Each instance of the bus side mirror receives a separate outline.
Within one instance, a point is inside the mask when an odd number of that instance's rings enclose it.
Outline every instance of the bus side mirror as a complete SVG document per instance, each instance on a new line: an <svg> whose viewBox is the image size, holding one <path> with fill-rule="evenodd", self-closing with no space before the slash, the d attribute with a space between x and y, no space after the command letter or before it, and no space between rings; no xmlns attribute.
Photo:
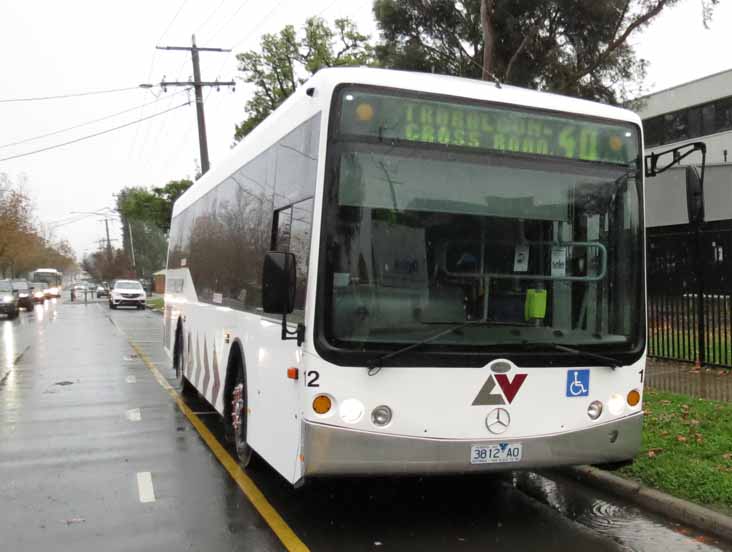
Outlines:
<svg viewBox="0 0 732 552"><path fill-rule="evenodd" d="M276 251L270 251L265 254L262 279L262 306L265 313L286 315L292 312L294 308L296 285L296 260L294 254Z"/></svg>
<svg viewBox="0 0 732 552"><path fill-rule="evenodd" d="M691 166L687 166L685 170L687 205L689 223L694 224L704 222L704 206L703 183L695 167Z"/></svg>

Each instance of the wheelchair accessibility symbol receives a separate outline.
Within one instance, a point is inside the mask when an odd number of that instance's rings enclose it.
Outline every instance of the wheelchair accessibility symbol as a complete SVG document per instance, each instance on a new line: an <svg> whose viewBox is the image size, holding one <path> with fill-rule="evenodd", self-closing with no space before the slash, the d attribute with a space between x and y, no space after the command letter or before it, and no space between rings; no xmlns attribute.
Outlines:
<svg viewBox="0 0 732 552"><path fill-rule="evenodd" d="M586 369L581 370L569 370L567 376L566 397L584 397L589 395L589 388L590 370Z"/></svg>

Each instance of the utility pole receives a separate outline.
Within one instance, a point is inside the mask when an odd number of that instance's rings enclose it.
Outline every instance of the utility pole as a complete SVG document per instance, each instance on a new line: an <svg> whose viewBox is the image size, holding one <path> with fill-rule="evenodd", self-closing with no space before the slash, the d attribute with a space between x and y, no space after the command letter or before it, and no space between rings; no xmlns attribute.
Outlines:
<svg viewBox="0 0 732 552"><path fill-rule="evenodd" d="M130 219L127 219L127 223L129 232L129 236L130 242L132 266L135 271L136 275L137 274L136 269L136 265L134 248L132 228L132 223Z"/></svg>
<svg viewBox="0 0 732 552"><path fill-rule="evenodd" d="M112 255L111 243L108 224L108 219L105 217L104 219L106 232L107 242L107 254L109 259L111 259Z"/></svg>
<svg viewBox="0 0 732 552"><path fill-rule="evenodd" d="M195 90L200 153L202 174L204 174L210 169L209 162L205 124L203 96L202 91L204 86L220 88L220 86L229 86L235 88L235 81L218 82L220 81L201 81L201 77L199 61L199 52L205 51L212 52L231 52L230 49L203 47L197 47L195 40L195 35L192 35L192 46L188 47L178 46L156 46L157 49L166 50L183 50L190 51L192 56L194 81L167 81L163 78L160 85L165 92L168 86L192 86Z"/></svg>

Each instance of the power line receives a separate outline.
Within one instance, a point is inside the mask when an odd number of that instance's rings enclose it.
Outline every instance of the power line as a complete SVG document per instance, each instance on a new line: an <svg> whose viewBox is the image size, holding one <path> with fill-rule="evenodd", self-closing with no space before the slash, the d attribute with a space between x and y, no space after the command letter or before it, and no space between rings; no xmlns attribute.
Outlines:
<svg viewBox="0 0 732 552"><path fill-rule="evenodd" d="M41 101L77 97L113 93L134 90L141 88L138 86L121 88L90 91L50 96L19 98L12 98L0 99L0 103L22 102Z"/></svg>
<svg viewBox="0 0 732 552"><path fill-rule="evenodd" d="M223 5L226 1L227 0L221 0L221 1L215 9L211 11L207 18L204 21L195 31L195 34L199 34L203 28L204 28Z"/></svg>
<svg viewBox="0 0 732 552"><path fill-rule="evenodd" d="M236 49L239 45L251 38L250 36L251 30L257 29L282 5L285 0L279 0L271 10L262 18L246 33L244 38L232 46L231 49L232 50Z"/></svg>
<svg viewBox="0 0 732 552"><path fill-rule="evenodd" d="M139 108L143 108L159 102L166 98L161 95L156 100L120 111L106 116L91 120L58 130L9 143L0 145L0 149L9 147L37 140L59 134L85 126L113 118L118 116L135 110ZM173 93L170 97L189 92L190 88Z"/></svg>
<svg viewBox="0 0 732 552"><path fill-rule="evenodd" d="M165 36L168 32L186 4L189 0L183 0L183 1L176 12L173 17L168 24L164 31L160 37L157 42L159 43Z"/></svg>
<svg viewBox="0 0 732 552"><path fill-rule="evenodd" d="M209 39L210 43L227 27L233 22L235 18L242 9L248 4L249 0L243 0L243 1L232 15L228 17L226 22L221 26L219 28Z"/></svg>
<svg viewBox="0 0 732 552"><path fill-rule="evenodd" d="M55 149L102 135L133 125L152 118L157 117L177 109L191 104L187 102L171 108L112 128L65 142L36 150L3 158L0 158L0 162L15 159L50 150Z"/></svg>
<svg viewBox="0 0 732 552"><path fill-rule="evenodd" d="M182 10L188 0L183 0L183 1L174 15L157 41L159 43L164 38ZM145 82L149 82L152 75L157 53L157 50L153 50L151 61L147 77ZM138 139L140 127L136 127L134 136L130 148L129 157L131 157ZM140 109L139 117L142 117L144 110L144 105Z"/></svg>

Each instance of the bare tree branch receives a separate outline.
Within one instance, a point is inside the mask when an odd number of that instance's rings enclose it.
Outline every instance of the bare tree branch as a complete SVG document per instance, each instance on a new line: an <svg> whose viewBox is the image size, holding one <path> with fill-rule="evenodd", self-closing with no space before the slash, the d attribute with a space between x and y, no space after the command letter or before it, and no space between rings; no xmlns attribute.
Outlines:
<svg viewBox="0 0 732 552"><path fill-rule="evenodd" d="M657 0L659 1L644 13L640 15L627 26L620 36L611 41L605 49L596 57L594 62L577 72L576 77L577 80L592 72L598 67L616 50L625 43L630 34L639 27L645 24L661 12L664 7L668 4L670 0ZM621 17L624 17L625 13L624 11Z"/></svg>
<svg viewBox="0 0 732 552"><path fill-rule="evenodd" d="M511 70L514 63L520 54L525 48L531 39L535 36L539 29L539 25L532 25L524 37L522 41L510 59L508 63L504 74L503 81L508 83L510 76Z"/></svg>

